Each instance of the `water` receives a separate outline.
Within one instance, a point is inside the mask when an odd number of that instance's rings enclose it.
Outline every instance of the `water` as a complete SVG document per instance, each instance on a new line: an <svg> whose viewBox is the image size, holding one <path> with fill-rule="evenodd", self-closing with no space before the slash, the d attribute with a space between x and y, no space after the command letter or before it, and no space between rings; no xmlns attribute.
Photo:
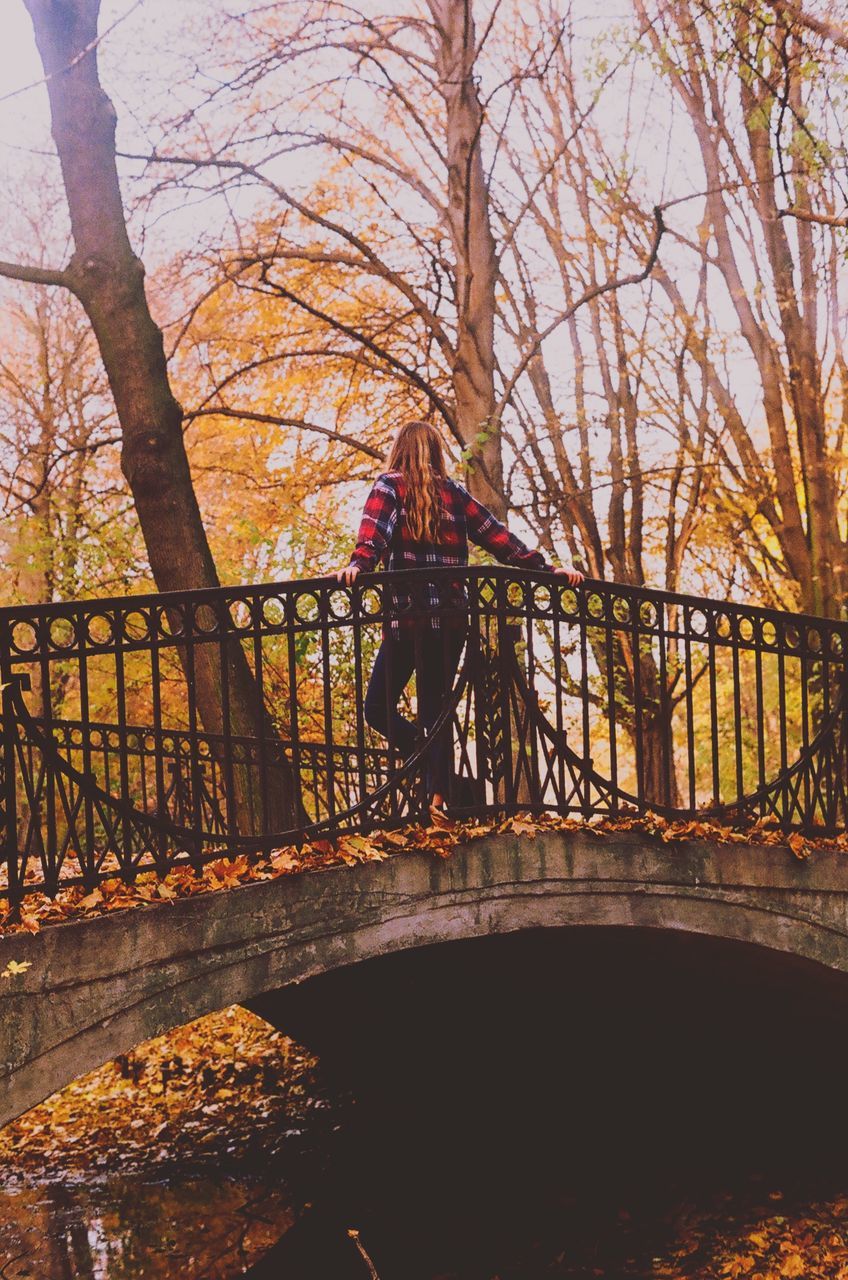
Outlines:
<svg viewBox="0 0 848 1280"><path fill-rule="evenodd" d="M411 1167L393 1169L383 1194L372 1202L358 1198L350 1183L312 1172L317 1205L301 1208L299 1172L276 1162L219 1172L170 1166L159 1174L81 1177L80 1170L56 1168L49 1182L9 1176L0 1185L0 1277L4 1280L230 1280L243 1275L263 1280L369 1280L367 1265L347 1235L356 1226L381 1280L726 1280L730 1277L848 1279L848 1169L844 1161L825 1170L810 1164L795 1171L698 1180L691 1174L661 1178L582 1186L572 1177L559 1182L551 1169L535 1179L516 1171L500 1180L485 1176L459 1189L449 1179L420 1184ZM295 1165L311 1164L310 1154L299 1151Z"/></svg>
<svg viewBox="0 0 848 1280"><path fill-rule="evenodd" d="M574 1280L725 1280L730 1276L841 1278L848 1277L848 1197L838 1194L839 1183L808 1178L783 1192L767 1179L755 1178L745 1183L693 1194L644 1192L625 1201L599 1201L554 1188L532 1210L517 1194L511 1212L500 1206L498 1223L471 1214L451 1240L404 1233L395 1213L374 1214L362 1226L362 1238L383 1280ZM342 1218L321 1213L306 1214L292 1235L302 1232L297 1248L280 1253L297 1218L287 1187L255 1175L182 1175L172 1170L167 1182L115 1176L86 1182L62 1182L0 1189L0 1275L6 1280L226 1280L255 1273L257 1280L368 1280L368 1267L349 1239ZM261 1259L270 1253L275 1265L263 1271Z"/></svg>
<svg viewBox="0 0 848 1280"><path fill-rule="evenodd" d="M287 1189L247 1175L182 1177L173 1171L166 1182L114 1176L85 1181L56 1182L40 1185L8 1185L0 1190L0 1273L4 1280L161 1280L227 1280L244 1274L291 1226L296 1217Z"/></svg>

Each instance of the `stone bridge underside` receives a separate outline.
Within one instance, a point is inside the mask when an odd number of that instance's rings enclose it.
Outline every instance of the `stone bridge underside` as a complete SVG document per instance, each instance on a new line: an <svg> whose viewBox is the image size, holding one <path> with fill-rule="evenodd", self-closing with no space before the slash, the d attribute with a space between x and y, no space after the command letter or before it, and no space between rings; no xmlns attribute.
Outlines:
<svg viewBox="0 0 848 1280"><path fill-rule="evenodd" d="M848 974L848 861L844 854L820 852L801 864L787 850L738 844L664 843L640 834L538 833L535 837L503 833L472 843L443 861L424 854L400 855L382 863L303 874L193 898L47 928L38 935L10 935L0 940L0 971L11 960L31 962L27 971L0 983L0 1125L7 1122L81 1074L150 1037L224 1006L240 1002L274 1014L270 993L389 954L464 939L575 926L669 931L748 944L805 969L832 985Z"/></svg>

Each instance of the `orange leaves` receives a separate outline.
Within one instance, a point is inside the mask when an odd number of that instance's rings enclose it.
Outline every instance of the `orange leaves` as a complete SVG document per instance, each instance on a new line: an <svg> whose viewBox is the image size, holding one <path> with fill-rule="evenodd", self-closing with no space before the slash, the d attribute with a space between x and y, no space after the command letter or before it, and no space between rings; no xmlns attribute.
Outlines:
<svg viewBox="0 0 848 1280"><path fill-rule="evenodd" d="M755 1256L748 1254L740 1254L726 1262L720 1271L722 1275L728 1277L728 1280L737 1280L738 1277L747 1276L754 1268L756 1261Z"/></svg>
<svg viewBox="0 0 848 1280"><path fill-rule="evenodd" d="M288 1129L309 1115L315 1095L315 1060L297 1045L243 1008L236 1006L207 1016L143 1044L77 1080L0 1131L0 1162L6 1172L50 1176L58 1168L87 1172L108 1166L112 1171L131 1173L177 1161L195 1167L200 1161L216 1164L261 1152L264 1158L283 1143Z"/></svg>
<svg viewBox="0 0 848 1280"><path fill-rule="evenodd" d="M803 1259L799 1253L793 1251L787 1254L784 1258L779 1268L779 1272L781 1276L789 1278L797 1278L805 1275L806 1271L806 1267Z"/></svg>
<svg viewBox="0 0 848 1280"><path fill-rule="evenodd" d="M214 887L233 888L251 877L251 863L245 855L240 855L230 859L222 858L208 864L202 876L206 881L210 876L215 883Z"/></svg>
<svg viewBox="0 0 848 1280"><path fill-rule="evenodd" d="M389 856L385 849L373 839L357 835L342 836L337 844L337 852L339 856L346 865L351 866L370 861L383 861Z"/></svg>
<svg viewBox="0 0 848 1280"><path fill-rule="evenodd" d="M665 1257L656 1259L653 1274L675 1280L697 1276L697 1280L848 1280L848 1253L845 1230L848 1201L844 1197L782 1204L777 1214L771 1201L786 1199L780 1191L752 1193L737 1188L733 1195L719 1194L712 1205L692 1207L678 1216L682 1224L681 1234ZM687 1263L693 1255L700 1259L696 1272Z"/></svg>
<svg viewBox="0 0 848 1280"><path fill-rule="evenodd" d="M809 845L805 838L798 833L794 833L788 837L787 843L793 854L800 860L804 860L809 857L811 850Z"/></svg>
<svg viewBox="0 0 848 1280"><path fill-rule="evenodd" d="M577 818L548 813L535 815L524 812L501 819L423 827L415 825L364 834L347 833L334 839L322 837L300 847L286 846L262 855L219 856L198 869L182 862L161 879L151 871L141 872L130 886L115 877L88 891L78 887L63 888L53 900L37 893L26 898L18 922L2 925L2 932L38 932L42 925L221 890L230 890L245 884L339 865L354 866L381 861L399 853L422 852L441 858L449 858L455 849L492 834L510 833L531 840L539 831L583 832L601 839L608 833L638 832L669 844L700 840L718 843L782 846L802 860L819 848L848 852L848 834L819 839L786 833L757 824L747 827L724 826L713 820L691 819L669 820L657 814L640 815L634 811L589 823Z"/></svg>

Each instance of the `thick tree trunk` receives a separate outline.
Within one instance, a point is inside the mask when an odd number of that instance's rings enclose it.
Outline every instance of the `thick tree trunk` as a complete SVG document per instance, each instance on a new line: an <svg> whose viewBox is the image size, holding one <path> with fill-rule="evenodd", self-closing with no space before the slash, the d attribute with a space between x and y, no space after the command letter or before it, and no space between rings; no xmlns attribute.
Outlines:
<svg viewBox="0 0 848 1280"><path fill-rule="evenodd" d="M218 578L197 503L182 435L182 413L169 384L161 331L151 316L144 288L144 268L129 242L118 178L115 151L116 112L99 81L96 44L100 0L26 0L47 80L54 138L61 165L75 247L66 279L85 309L96 335L123 433L122 468L132 492L157 589L167 591L218 586ZM236 642L227 649L231 733L251 736L265 731L265 718L244 653ZM196 647L194 680L199 714L207 733L222 732L222 665L217 645L201 644ZM290 825L293 789L282 776L275 781L276 803L267 820L271 826ZM244 797L236 797L238 810L243 811Z"/></svg>
<svg viewBox="0 0 848 1280"><path fill-rule="evenodd" d="M448 173L448 224L456 265L457 338L452 374L458 429L467 451L470 491L503 521L508 510L505 497L500 429L495 425L494 347L495 289L498 272L496 245L491 227L489 197L481 154L482 109L474 77L476 42L471 0L428 0L436 31L435 56L439 90L446 107L446 142Z"/></svg>

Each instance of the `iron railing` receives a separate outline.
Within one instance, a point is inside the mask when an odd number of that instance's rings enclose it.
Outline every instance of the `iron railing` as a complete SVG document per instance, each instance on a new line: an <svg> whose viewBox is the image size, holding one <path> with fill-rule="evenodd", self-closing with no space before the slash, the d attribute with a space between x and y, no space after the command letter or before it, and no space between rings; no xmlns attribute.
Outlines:
<svg viewBox="0 0 848 1280"><path fill-rule="evenodd" d="M487 567L362 576L349 588L330 579L0 609L0 672L3 684L0 784L1 890L15 905L26 892L140 874L339 833L407 823L426 816L428 765L438 747L449 754L448 803L458 816L549 810L589 819L632 811L762 822L807 832L834 832L848 828L848 623L599 582L573 588L553 574ZM412 639L418 676L434 652L462 651L431 729L425 732L412 681L406 713L419 721L416 746L406 756L366 724L364 694L382 632L398 629Z"/></svg>

